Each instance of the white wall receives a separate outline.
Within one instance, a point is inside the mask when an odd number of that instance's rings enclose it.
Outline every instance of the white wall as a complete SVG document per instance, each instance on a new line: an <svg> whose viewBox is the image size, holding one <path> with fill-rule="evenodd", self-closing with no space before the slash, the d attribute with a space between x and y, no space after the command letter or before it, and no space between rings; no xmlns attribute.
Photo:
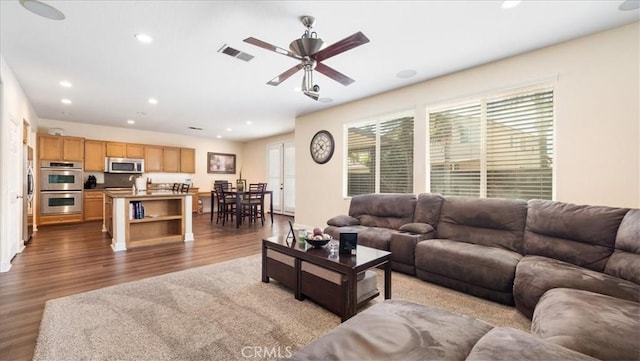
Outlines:
<svg viewBox="0 0 640 361"><path fill-rule="evenodd" d="M39 133L46 133L49 128L64 128L64 135L82 137L89 139L124 142L155 145L184 147L196 149L196 174L170 173L148 173L143 176L152 178L153 183L183 182L185 178L191 178L193 182L193 187L198 187L200 192L210 191L214 180L220 179L235 181L237 174L207 174L207 153L212 152L236 154L236 165L238 171L243 165L244 158L242 143L217 139L139 130L134 129L83 124L42 118L40 122Z"/></svg>
<svg viewBox="0 0 640 361"><path fill-rule="evenodd" d="M416 117L415 166L415 193L426 191L427 155L426 132L426 107L465 98L474 94L484 94L542 79L555 78L556 141L555 180L555 200L583 204L603 205L640 208L640 49L639 22L629 25L434 79L401 89L301 117L296 120L295 140L297 153L296 168L317 176L298 176L296 187L296 223L310 225L323 226L330 217L348 212L349 199L343 199L344 124L407 109L414 109ZM313 162L307 151L311 137L320 129L330 130L336 140L337 148L331 161L324 165L318 165Z"/></svg>
<svg viewBox="0 0 640 361"><path fill-rule="evenodd" d="M0 272L6 272L10 267L10 260L23 249L22 235L23 213L23 206L21 201L16 201L16 192L7 186L12 183L18 185L18 193L22 194L23 175L21 171L15 172L15 168L22 169L24 152L22 140L12 142L9 135L13 126L12 123L17 123L20 128L20 135L22 135L22 127L23 121L29 122L34 130L37 126L38 119L15 76L0 53L0 83L2 83L2 94L0 102L0 159L2 166L0 170L0 214ZM35 144L35 137L31 133L28 142L33 148ZM17 154L19 159L13 159L12 154Z"/></svg>

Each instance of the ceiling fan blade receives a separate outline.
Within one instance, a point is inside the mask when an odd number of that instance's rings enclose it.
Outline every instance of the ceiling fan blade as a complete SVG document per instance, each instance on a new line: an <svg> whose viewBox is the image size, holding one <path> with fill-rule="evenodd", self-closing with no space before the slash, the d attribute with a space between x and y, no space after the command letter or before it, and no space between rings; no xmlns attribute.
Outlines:
<svg viewBox="0 0 640 361"><path fill-rule="evenodd" d="M319 51L312 56L317 62L319 62L326 59L369 42L369 40L362 32L358 32L331 45Z"/></svg>
<svg viewBox="0 0 640 361"><path fill-rule="evenodd" d="M324 64L317 62L315 70L336 81L346 86L354 82L355 80Z"/></svg>
<svg viewBox="0 0 640 361"><path fill-rule="evenodd" d="M281 74L266 83L270 85L276 86L283 82L283 81L287 79L300 70L304 66L301 64L299 64L287 70Z"/></svg>
<svg viewBox="0 0 640 361"><path fill-rule="evenodd" d="M302 59L301 57L287 50L268 43L252 37L250 37L243 40L245 42L274 52L291 57L298 60Z"/></svg>

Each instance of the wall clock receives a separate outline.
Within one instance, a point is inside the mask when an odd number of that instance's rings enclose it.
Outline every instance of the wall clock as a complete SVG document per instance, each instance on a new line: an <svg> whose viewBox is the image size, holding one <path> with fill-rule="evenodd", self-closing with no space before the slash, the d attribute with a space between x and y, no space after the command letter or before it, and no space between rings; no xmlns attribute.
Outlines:
<svg viewBox="0 0 640 361"><path fill-rule="evenodd" d="M334 152L335 146L334 139L330 132L325 130L321 130L316 133L312 138L310 144L310 151L312 158L316 163L320 164L324 164L328 162L331 158Z"/></svg>

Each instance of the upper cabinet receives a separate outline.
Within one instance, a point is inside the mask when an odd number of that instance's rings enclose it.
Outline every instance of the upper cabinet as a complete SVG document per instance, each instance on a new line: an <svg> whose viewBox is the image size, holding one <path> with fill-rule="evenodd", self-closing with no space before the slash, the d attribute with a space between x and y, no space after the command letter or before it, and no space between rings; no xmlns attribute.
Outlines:
<svg viewBox="0 0 640 361"><path fill-rule="evenodd" d="M174 173L180 172L180 148L174 147L163 147L163 171L166 172L176 172Z"/></svg>
<svg viewBox="0 0 640 361"><path fill-rule="evenodd" d="M39 159L44 160L69 161L84 161L84 138L76 137L60 136L41 134L38 137L38 153Z"/></svg>
<svg viewBox="0 0 640 361"><path fill-rule="evenodd" d="M163 172L163 147L159 146L150 146L148 145L144 147L145 172Z"/></svg>
<svg viewBox="0 0 640 361"><path fill-rule="evenodd" d="M180 148L180 173L195 173L195 149L189 148Z"/></svg>
<svg viewBox="0 0 640 361"><path fill-rule="evenodd" d="M84 145L85 149L84 151L85 155L84 162L84 170L89 171L104 172L104 166L106 151L106 142L102 141L92 140L85 140Z"/></svg>
<svg viewBox="0 0 640 361"><path fill-rule="evenodd" d="M144 158L144 146L140 144L136 144L116 142L106 142L106 157L129 158L137 158L141 159Z"/></svg>

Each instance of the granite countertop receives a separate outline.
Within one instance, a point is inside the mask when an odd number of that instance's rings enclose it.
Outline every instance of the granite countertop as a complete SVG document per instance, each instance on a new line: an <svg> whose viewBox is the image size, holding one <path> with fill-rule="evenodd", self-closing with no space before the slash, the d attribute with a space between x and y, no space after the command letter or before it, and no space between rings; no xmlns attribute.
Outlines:
<svg viewBox="0 0 640 361"><path fill-rule="evenodd" d="M149 190L133 192L132 190L108 190L104 190L105 195L115 198L126 198L157 197L165 197L188 196L192 195L189 193L175 192L171 190Z"/></svg>

